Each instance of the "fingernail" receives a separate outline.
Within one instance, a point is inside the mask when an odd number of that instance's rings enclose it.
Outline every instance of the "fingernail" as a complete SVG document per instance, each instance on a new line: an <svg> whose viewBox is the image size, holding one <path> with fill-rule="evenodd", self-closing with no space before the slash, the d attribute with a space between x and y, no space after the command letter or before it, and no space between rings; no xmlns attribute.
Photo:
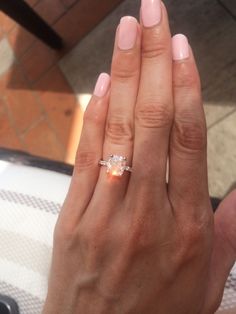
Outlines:
<svg viewBox="0 0 236 314"><path fill-rule="evenodd" d="M103 97L107 93L110 83L110 76L106 73L101 73L98 78L93 94L98 97Z"/></svg>
<svg viewBox="0 0 236 314"><path fill-rule="evenodd" d="M118 40L118 45L120 49L124 50L128 50L133 48L136 42L137 34L137 21L134 17L128 16L121 18L119 29Z"/></svg>
<svg viewBox="0 0 236 314"><path fill-rule="evenodd" d="M178 34L172 37L172 46L173 60L177 60L176 61L185 59L189 58L189 47L188 40L186 36L182 34Z"/></svg>
<svg viewBox="0 0 236 314"><path fill-rule="evenodd" d="M144 26L147 27L151 27L159 23L161 19L161 1L159 0L142 0L141 9L142 21Z"/></svg>

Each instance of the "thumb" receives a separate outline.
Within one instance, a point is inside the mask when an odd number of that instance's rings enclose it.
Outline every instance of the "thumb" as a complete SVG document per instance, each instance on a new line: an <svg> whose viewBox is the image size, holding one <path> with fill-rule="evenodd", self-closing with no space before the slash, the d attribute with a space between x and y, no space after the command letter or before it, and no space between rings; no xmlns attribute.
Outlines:
<svg viewBox="0 0 236 314"><path fill-rule="evenodd" d="M214 216L215 233L214 238L214 244L213 248L211 264L210 269L208 291L207 291L205 311L202 313L214 313L220 305L224 291L225 283L234 264L236 260L236 190L224 199L219 206Z"/></svg>

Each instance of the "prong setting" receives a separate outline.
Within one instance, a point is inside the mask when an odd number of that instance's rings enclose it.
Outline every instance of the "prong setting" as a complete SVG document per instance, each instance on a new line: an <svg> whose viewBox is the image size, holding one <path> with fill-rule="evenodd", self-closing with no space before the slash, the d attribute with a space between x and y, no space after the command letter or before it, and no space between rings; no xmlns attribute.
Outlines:
<svg viewBox="0 0 236 314"><path fill-rule="evenodd" d="M109 157L107 161L103 160L100 160L99 164L102 166L106 166L107 168L107 173L112 176L116 176L119 177L123 175L125 170L126 171L132 172L132 168L126 165L127 161L127 158L123 156L115 155L109 155Z"/></svg>

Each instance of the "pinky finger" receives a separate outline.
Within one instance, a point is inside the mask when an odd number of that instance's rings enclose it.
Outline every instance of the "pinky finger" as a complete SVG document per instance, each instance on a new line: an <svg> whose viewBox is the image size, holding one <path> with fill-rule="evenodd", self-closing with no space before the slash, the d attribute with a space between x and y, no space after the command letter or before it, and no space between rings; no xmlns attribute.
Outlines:
<svg viewBox="0 0 236 314"><path fill-rule="evenodd" d="M109 100L110 76L105 73L101 73L97 81L93 95L87 108L84 114L84 122L79 145L76 156L74 170L71 183L67 197L61 214L70 216L70 221L76 224L85 210L92 196L97 181L100 168L99 168L98 163L101 158L104 139L104 133Z"/></svg>

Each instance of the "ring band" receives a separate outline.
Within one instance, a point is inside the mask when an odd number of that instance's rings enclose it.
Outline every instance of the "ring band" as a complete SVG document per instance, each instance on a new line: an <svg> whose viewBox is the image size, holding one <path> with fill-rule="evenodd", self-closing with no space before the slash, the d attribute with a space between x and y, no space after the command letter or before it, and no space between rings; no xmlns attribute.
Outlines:
<svg viewBox="0 0 236 314"><path fill-rule="evenodd" d="M107 167L107 173L113 176L121 176L123 175L125 171L132 172L132 168L131 167L126 165L127 159L127 158L122 156L116 155L110 155L108 160L100 160L99 163L100 166L103 166Z"/></svg>

